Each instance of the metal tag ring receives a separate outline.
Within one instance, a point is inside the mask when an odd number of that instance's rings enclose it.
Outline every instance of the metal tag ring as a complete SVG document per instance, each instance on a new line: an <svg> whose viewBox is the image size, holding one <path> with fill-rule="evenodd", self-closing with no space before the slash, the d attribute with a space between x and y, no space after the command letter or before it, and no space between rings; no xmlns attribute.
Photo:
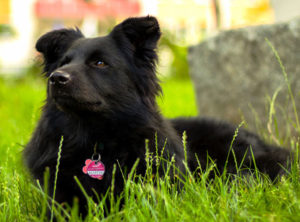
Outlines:
<svg viewBox="0 0 300 222"><path fill-rule="evenodd" d="M92 158L92 160L97 162L101 160L101 155L98 153L94 153L92 156L91 160Z"/></svg>

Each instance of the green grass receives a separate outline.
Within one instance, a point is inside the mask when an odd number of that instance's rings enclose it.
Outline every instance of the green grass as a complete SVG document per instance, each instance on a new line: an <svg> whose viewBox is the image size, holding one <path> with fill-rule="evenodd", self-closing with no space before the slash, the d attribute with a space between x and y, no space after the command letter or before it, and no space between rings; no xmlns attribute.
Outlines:
<svg viewBox="0 0 300 222"><path fill-rule="evenodd" d="M158 98L158 103L161 109L163 115L167 117L190 116L197 116L197 110L195 100L195 96L193 88L191 83L189 79L170 79L168 80L162 80L161 84L163 89L163 93L161 97Z"/></svg>
<svg viewBox="0 0 300 222"><path fill-rule="evenodd" d="M300 221L300 194L299 171L296 163L291 174L284 177L277 183L273 184L266 178L254 175L247 178L239 178L232 180L222 177L218 177L214 180L208 180L209 170L199 175L188 175L182 192L178 193L177 184L171 183L169 178L152 178L151 173L144 178L138 177L133 172L126 182L124 193L114 200L108 192L107 198L111 198L111 210L105 219L103 215L105 208L103 202L98 205L89 202L90 212L87 221L179 221ZM47 198L38 187L34 185L22 163L21 154L24 145L28 141L40 114L40 109L45 98L45 85L40 81L34 81L29 78L22 81L8 81L0 80L0 210L0 221L40 221L45 220L45 211L47 207ZM158 99L162 113L168 117L184 116L193 116L197 114L193 90L190 81L167 80L162 82L164 97ZM71 221L81 221L76 215L76 207L67 214ZM120 207L120 198L124 199L124 206ZM54 212L60 209L56 207ZM298 146L297 142L294 146Z"/></svg>

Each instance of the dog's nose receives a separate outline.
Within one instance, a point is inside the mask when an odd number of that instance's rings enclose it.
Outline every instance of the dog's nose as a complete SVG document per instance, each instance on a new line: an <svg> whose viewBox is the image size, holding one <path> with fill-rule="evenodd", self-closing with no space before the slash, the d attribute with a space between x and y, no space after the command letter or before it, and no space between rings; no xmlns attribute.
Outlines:
<svg viewBox="0 0 300 222"><path fill-rule="evenodd" d="M57 71L52 73L51 74L49 78L49 83L53 85L66 85L70 80L71 79L69 74L61 71Z"/></svg>

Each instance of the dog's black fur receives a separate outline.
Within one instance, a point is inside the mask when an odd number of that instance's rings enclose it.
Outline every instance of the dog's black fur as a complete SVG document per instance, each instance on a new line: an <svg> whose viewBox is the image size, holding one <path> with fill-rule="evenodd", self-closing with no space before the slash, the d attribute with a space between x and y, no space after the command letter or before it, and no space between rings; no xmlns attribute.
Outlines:
<svg viewBox="0 0 300 222"><path fill-rule="evenodd" d="M36 44L36 49L43 54L45 75L48 79L47 98L40 121L30 141L26 147L24 153L25 162L34 177L42 182L46 166L50 168L50 180L53 181L54 177L59 144L63 135L63 142L56 194L56 201L72 204L74 196L78 196L80 203L85 201L80 189L74 180L76 175L87 192L91 197L94 190L100 195L106 192L111 183L113 166L115 164L128 172L139 157L140 160L137 169L137 174L144 174L146 168L145 157L145 140L149 138L149 149L151 153L156 153L155 134L157 134L157 146L160 152L167 138L164 156L166 160L175 155L175 163L177 168L184 173L184 152L180 136L185 129L188 137L188 156L189 166L193 172L198 166L195 153L200 160L203 169L207 162L207 154L215 161L219 169L223 170L235 129L233 126L209 120L187 119L175 119L170 122L160 115L155 98L161 91L155 70L157 59L156 47L161 34L157 20L153 17L130 18L115 27L108 36L93 38L85 38L79 30L64 29L52 31L42 36ZM260 140L257 136L241 129L233 144L233 148L239 164L246 154L244 164L251 167L251 147L255 157L258 168L275 178L282 171L278 164L285 164L290 152L283 149L267 145ZM103 180L99 180L91 178L82 172L85 160L91 157L94 152L93 148L95 144L101 144L102 149L98 149L106 169ZM115 176L115 194L121 193L123 186L123 178L118 167ZM231 154L228 165L228 172L235 172L235 164ZM49 183L52 191L54 183Z"/></svg>
<svg viewBox="0 0 300 222"><path fill-rule="evenodd" d="M288 167L287 162L290 156L290 152L286 149L266 144L256 135L242 128L238 128L227 123L210 119L199 118L183 119L179 118L172 120L173 127L177 130L180 136L185 130L188 136L187 141L189 148L189 152L190 156L189 161L189 167L194 170L199 167L199 163L195 157L190 155L196 155L200 161L201 169L205 169L210 162L214 160L218 167L220 173L222 173L226 164L228 165L226 169L228 173L236 173L237 169L235 164L236 162L242 174L245 168L245 173L249 173L249 169L255 169L255 167L260 171L266 173L273 180L279 175L284 174ZM232 145L233 153L228 151ZM237 130L237 135L234 140L233 137ZM255 158L253 162L253 154Z"/></svg>

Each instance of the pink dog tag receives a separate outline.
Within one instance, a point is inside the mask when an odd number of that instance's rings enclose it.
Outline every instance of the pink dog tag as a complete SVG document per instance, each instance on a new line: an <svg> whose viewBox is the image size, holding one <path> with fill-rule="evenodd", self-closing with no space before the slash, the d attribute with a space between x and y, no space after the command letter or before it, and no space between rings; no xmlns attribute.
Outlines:
<svg viewBox="0 0 300 222"><path fill-rule="evenodd" d="M85 165L82 169L83 173L88 174L90 177L101 180L103 179L103 176L105 172L105 167L103 163L99 160L94 160L88 159L85 161Z"/></svg>

